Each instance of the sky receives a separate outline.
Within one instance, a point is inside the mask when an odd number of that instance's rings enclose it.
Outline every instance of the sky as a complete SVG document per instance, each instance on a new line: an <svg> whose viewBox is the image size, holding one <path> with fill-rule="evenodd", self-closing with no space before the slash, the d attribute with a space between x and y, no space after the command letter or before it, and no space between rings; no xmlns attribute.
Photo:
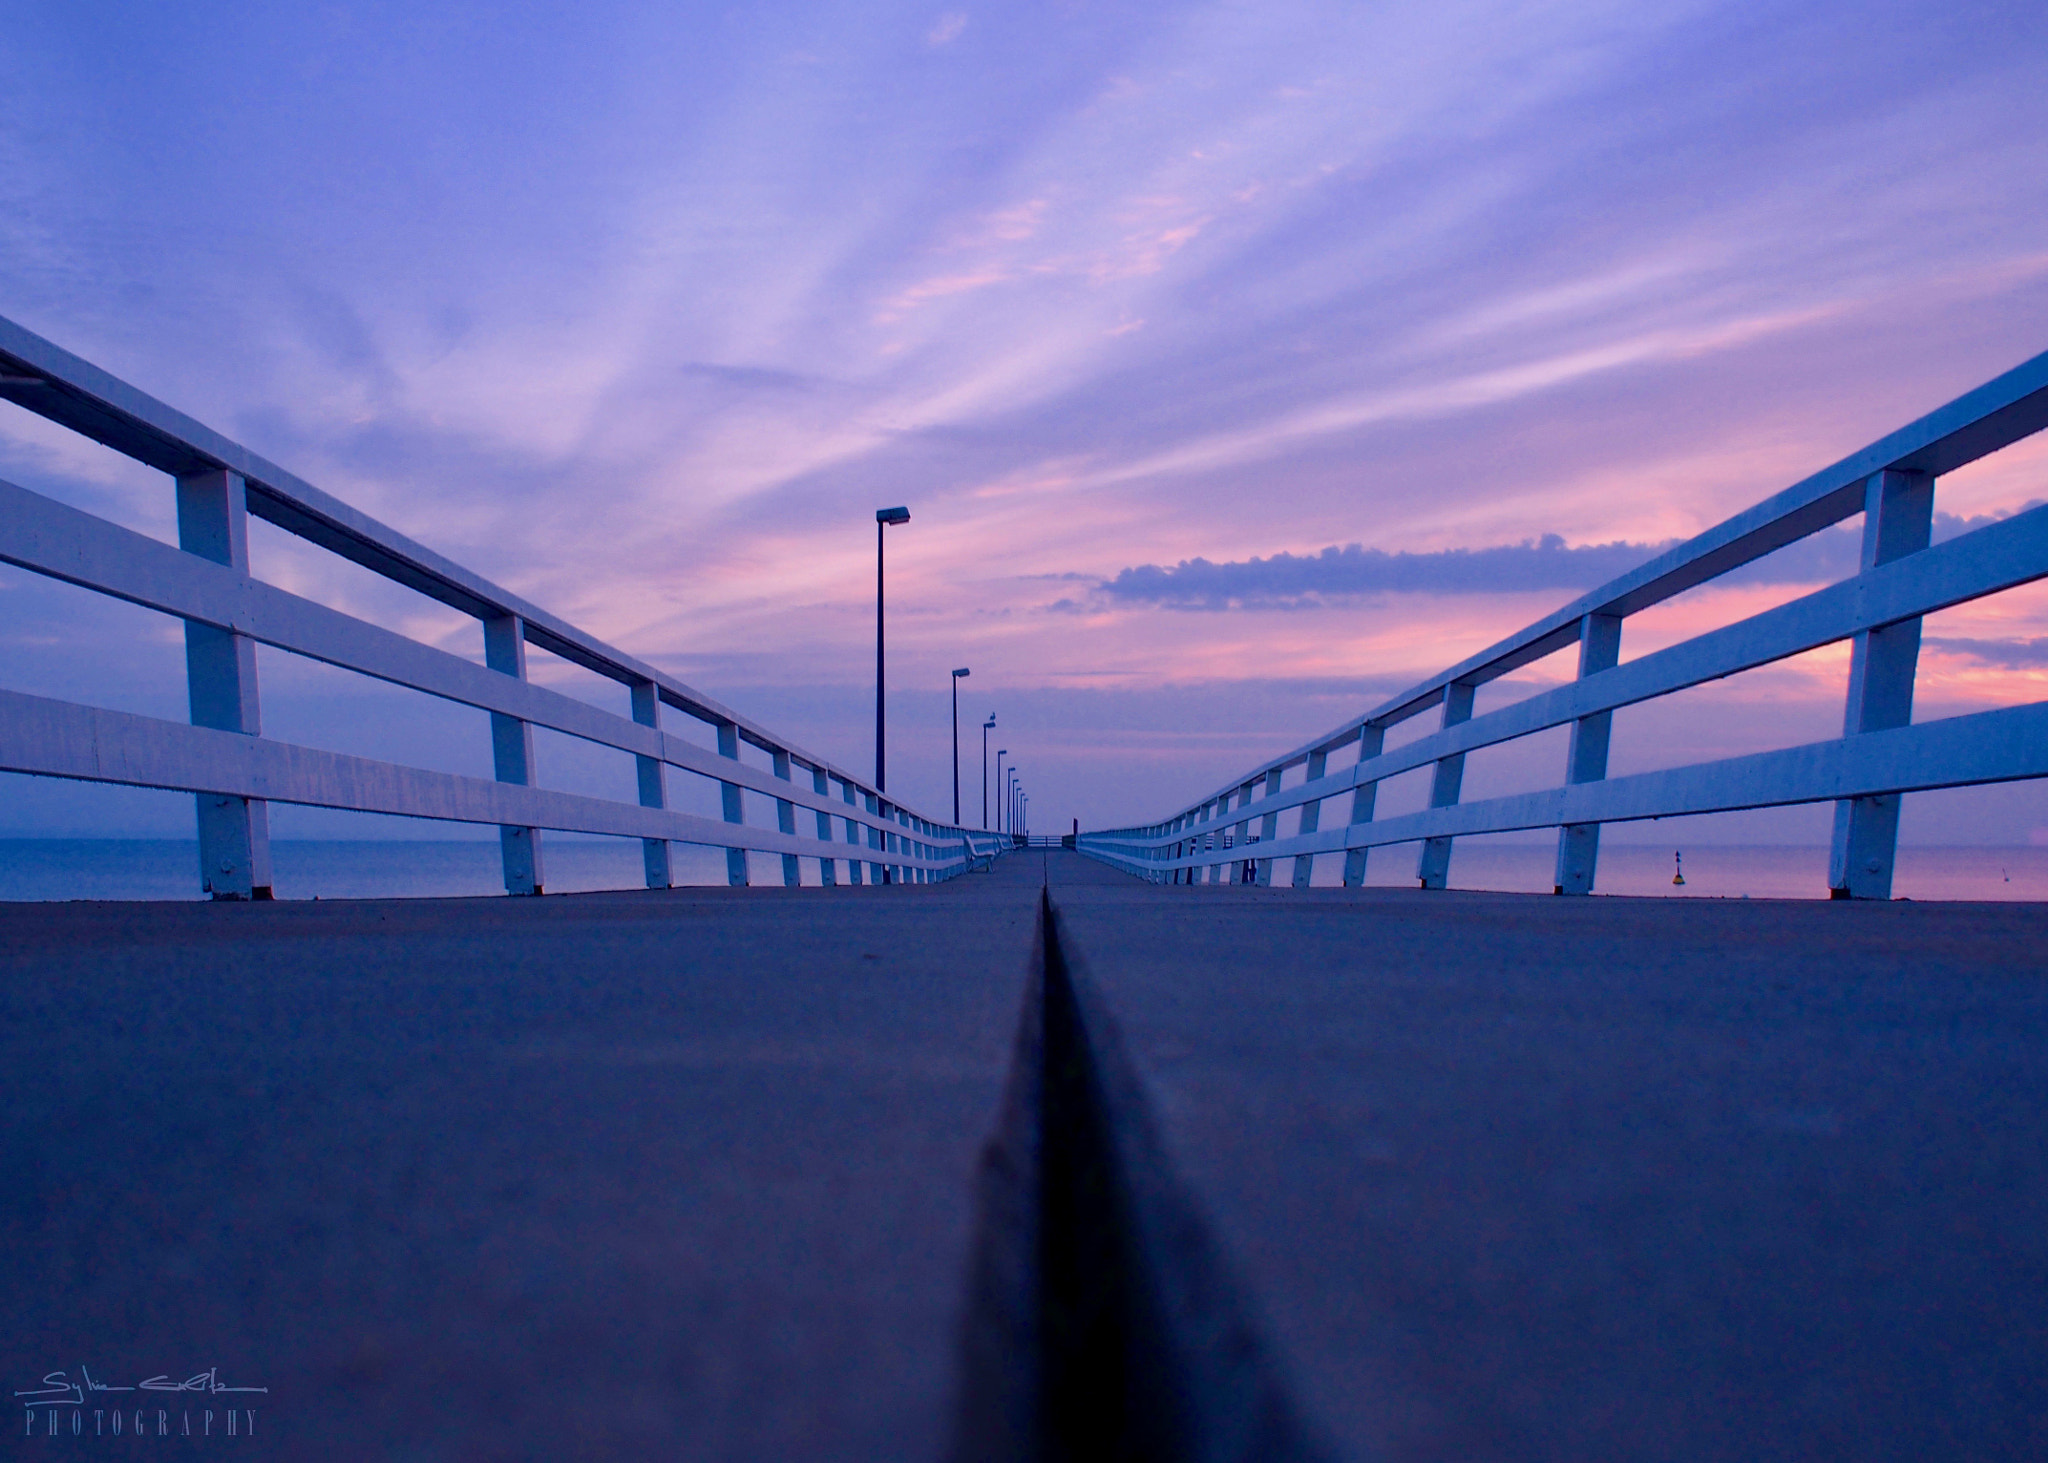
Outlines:
<svg viewBox="0 0 2048 1463"><path fill-rule="evenodd" d="M912 508L889 542L891 787L926 814L950 816L948 670L969 665L961 702L965 817L978 819L980 721L1023 769L1040 832L1161 816L2048 346L2048 10L2035 3L1287 3L924 5L121 4L0 2L0 310L425 543L855 770L872 762L874 508ZM184 719L177 624L0 570L0 685ZM1848 653L1840 646L1617 717L1615 773L1838 735ZM265 652L265 731L338 749L487 774L484 718ZM2024 589L1930 619L1917 694L1921 717L2040 699L2048 679L2048 594ZM165 538L174 537L167 480L0 405L0 476ZM475 623L258 526L258 575L467 655L481 654ZM1854 567L1848 530L1630 620L1624 658L1791 598ZM8 780L0 833L187 830L189 799ZM2032 787L1909 798L1904 837L1925 842L2048 842L2048 795ZM1945 531L2048 497L2048 444L2029 442L1941 482ZM1468 797L1560 780L1556 736L1473 759ZM542 783L632 795L626 759L543 739ZM1716 837L1826 840L1825 809L1718 819ZM620 691L538 656L534 675L624 710ZM1481 709L1570 675L1560 656L1483 693ZM286 829L328 834L374 821L292 813Z"/></svg>

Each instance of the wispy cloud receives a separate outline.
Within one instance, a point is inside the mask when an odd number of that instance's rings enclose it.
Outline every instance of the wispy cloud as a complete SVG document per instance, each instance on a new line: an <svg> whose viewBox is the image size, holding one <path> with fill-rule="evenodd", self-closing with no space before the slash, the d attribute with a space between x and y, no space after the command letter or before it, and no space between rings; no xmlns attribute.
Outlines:
<svg viewBox="0 0 2048 1463"><path fill-rule="evenodd" d="M2048 668L2048 637L2010 640L1995 640L1964 638L1929 637L1922 642L1925 648L1967 660L1989 668L2007 670L2028 670Z"/></svg>
<svg viewBox="0 0 2048 1463"><path fill-rule="evenodd" d="M902 290L885 302L875 317L878 323L891 323L929 302L970 293L1004 282L1013 276L1003 269L986 269L979 271L939 275L918 282Z"/></svg>

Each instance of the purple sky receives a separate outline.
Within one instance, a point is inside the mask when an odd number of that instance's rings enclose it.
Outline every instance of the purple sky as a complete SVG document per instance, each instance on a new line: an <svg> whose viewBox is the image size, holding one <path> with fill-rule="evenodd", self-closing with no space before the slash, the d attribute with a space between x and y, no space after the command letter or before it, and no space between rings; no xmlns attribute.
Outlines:
<svg viewBox="0 0 2048 1463"><path fill-rule="evenodd" d="M1658 543L1691 534L2048 346L2048 10L2037 4L1294 4L780 7L0 4L0 310L428 543L856 768L870 760L873 508L907 502L915 519L891 537L893 785L926 812L946 815L946 669L971 664L963 722L991 710L1030 778L1040 828L1156 816L1546 611ZM4 684L182 717L176 625L5 572ZM1618 719L1617 773L1835 733L1847 653L1828 652ZM443 712L272 655L263 662L271 732L466 771L489 766L481 716ZM2042 697L2048 595L2020 591L1929 623L1922 715ZM0 475L169 537L170 491L156 476L0 406ZM475 625L264 531L259 573L473 655ZM1839 571L1825 547L1782 572L1694 594L1629 623L1625 656L1785 598ZM188 828L184 800L19 786L0 829ZM2036 789L1913 800L1907 838L2048 840L2048 800ZM2048 497L2048 444L2027 444L1942 484L1939 507L1967 519ZM1546 744L1474 761L1468 794L1557 780L1563 752ZM630 772L549 742L542 781L607 789ZM1730 820L1744 836L1824 837L1824 814Z"/></svg>

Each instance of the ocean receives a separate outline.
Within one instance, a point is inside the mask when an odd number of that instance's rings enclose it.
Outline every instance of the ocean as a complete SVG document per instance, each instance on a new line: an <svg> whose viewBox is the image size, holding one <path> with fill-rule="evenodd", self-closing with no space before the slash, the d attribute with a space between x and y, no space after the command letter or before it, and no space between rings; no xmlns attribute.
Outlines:
<svg viewBox="0 0 2048 1463"><path fill-rule="evenodd" d="M1602 894L1653 897L1728 898L1827 898L1829 850L1826 846L1734 845L1657 846L1607 844L1600 850L1597 887ZM1893 896L1919 900L2048 900L2048 848L1967 846L1939 847L1900 847L1894 877ZM1549 893L1555 880L1555 845L1485 843L1474 839L1454 846L1449 882L1456 888ZM1368 882L1412 885L1416 851L1411 845L1375 851L1368 863ZM1682 855L1684 885L1671 883L1679 862L1675 855Z"/></svg>
<svg viewBox="0 0 2048 1463"><path fill-rule="evenodd" d="M279 841L273 843L274 888L283 899L481 896L503 893L496 841ZM200 899L192 840L42 839L0 839L0 901ZM1702 845L1680 848L1611 844L1600 852L1599 891L1611 895L1705 898L1826 898L1826 847ZM2048 900L2048 847L1905 847L1900 849L1894 896L1923 900ZM643 887L642 854L637 841L556 838L544 842L545 888L559 893ZM1450 864L1454 888L1548 893L1552 885L1554 854L1550 845L1461 840ZM726 882L724 850L675 845L672 860L678 882L721 886ZM1367 881L1373 885L1412 886L1415 847L1397 846L1372 853ZM752 878L763 885L780 883L779 859L755 855ZM1316 883L1336 882L1338 860L1318 859ZM1674 853L1682 853L1685 884L1673 886ZM815 881L816 865L805 859L805 880Z"/></svg>
<svg viewBox="0 0 2048 1463"><path fill-rule="evenodd" d="M494 840L272 841L274 891L280 899L486 896L503 894L498 843ZM195 840L49 839L0 839L0 901L105 900L194 900L202 898ZM641 844L626 840L554 839L543 841L544 886L553 893L645 887ZM725 884L724 850L675 845L671 861L679 883ZM757 855L756 882L780 881L779 860L772 875Z"/></svg>

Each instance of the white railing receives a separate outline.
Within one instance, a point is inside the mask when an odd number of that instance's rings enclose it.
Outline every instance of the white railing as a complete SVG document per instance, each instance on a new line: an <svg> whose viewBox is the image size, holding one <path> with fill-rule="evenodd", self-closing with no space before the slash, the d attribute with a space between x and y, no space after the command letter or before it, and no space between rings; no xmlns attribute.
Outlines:
<svg viewBox="0 0 2048 1463"><path fill-rule="evenodd" d="M1155 824L1080 835L1079 848L1142 876L1168 883L1271 881L1274 860L1292 858L1292 885L1307 887L1316 855L1342 854L1344 884L1362 885L1370 848L1419 841L1418 881L1424 888L1444 888L1456 836L1558 827L1557 893L1591 892L1602 823L1825 801L1837 806L1829 878L1834 897L1889 898L1902 792L2048 776L2048 701L1913 724L1911 707L1923 615L2048 576L2048 507L2035 508L1930 547L1935 479L2048 427L2048 354L2042 355L1566 606L1508 638ZM1854 640L1844 736L1828 742L1611 779L1605 776L1612 711L1848 639ZM1626 617L1860 513L1864 521L1861 573L1760 614L1620 665L1620 631ZM1459 801L1466 754L1560 725L1572 728L1562 786L1464 804ZM1572 683L1474 717L1475 688L1576 643L1579 677ZM1375 789L1386 777L1433 767L1429 808L1375 822ZM1391 751L1383 749L1388 728L1440 708L1440 730ZM1351 793L1342 826L1320 826L1326 800ZM1355 765L1329 765L1346 748L1356 751ZM1282 836L1281 814L1297 810L1295 826Z"/></svg>
<svg viewBox="0 0 2048 1463"><path fill-rule="evenodd" d="M671 884L671 842L725 848L729 883L748 882L748 851L780 855L784 884L799 884L802 858L818 859L822 883L898 882L936 882L996 856L999 837L934 822L698 692L465 570L12 322L0 319L0 397L171 475L177 488L178 549L14 485L0 482L0 561L184 619L192 725L0 690L0 770L196 793L202 886L217 898L270 897L269 801L499 826L507 891L538 894L545 887L539 829L641 838L649 887ZM253 648L258 642L491 713L495 782L282 743L262 737ZM480 620L485 638L485 666L397 634L250 577L247 543L249 514ZM639 805L535 787L532 728L539 726L631 754L638 760ZM624 717L527 681L528 643L626 686L632 715ZM671 808L666 768L713 780L720 785L723 822ZM717 753L662 728L664 705L706 724L716 732ZM747 825L743 789L775 800L775 828ZM771 771L741 761L742 742L768 754Z"/></svg>

